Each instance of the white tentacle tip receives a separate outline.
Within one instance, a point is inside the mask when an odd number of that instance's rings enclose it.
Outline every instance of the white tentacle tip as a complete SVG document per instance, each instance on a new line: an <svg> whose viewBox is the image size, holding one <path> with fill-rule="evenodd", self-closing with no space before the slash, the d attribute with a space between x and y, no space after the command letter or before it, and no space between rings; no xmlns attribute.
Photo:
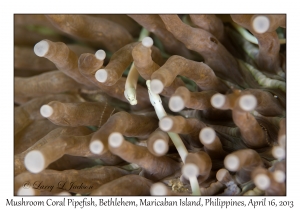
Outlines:
<svg viewBox="0 0 300 210"><path fill-rule="evenodd" d="M169 101L169 106L170 110L174 112L178 112L184 109L185 105L184 101L183 100L180 96L172 96Z"/></svg>
<svg viewBox="0 0 300 210"><path fill-rule="evenodd" d="M167 188L164 184L160 183L156 183L152 185L151 184L150 193L151 195L162 196L167 195Z"/></svg>
<svg viewBox="0 0 300 210"><path fill-rule="evenodd" d="M192 177L197 177L199 174L199 169L195 164L191 163L189 163L185 164L182 168L182 173L185 178L188 179Z"/></svg>
<svg viewBox="0 0 300 210"><path fill-rule="evenodd" d="M238 157L236 155L230 154L231 155L227 155L224 161L224 164L226 168L230 171L237 171L239 167L240 162Z"/></svg>
<svg viewBox="0 0 300 210"><path fill-rule="evenodd" d="M171 130L171 129L173 125L173 120L168 117L165 117L159 121L159 125L160 129L161 129L166 132L170 130Z"/></svg>
<svg viewBox="0 0 300 210"><path fill-rule="evenodd" d="M108 78L108 74L106 70L104 69L99 69L95 74L95 76L96 80L102 83L106 82L107 78Z"/></svg>
<svg viewBox="0 0 300 210"><path fill-rule="evenodd" d="M116 148L120 147L124 140L123 136L119 133L117 132L113 132L115 133L111 133L108 139L109 145L114 148Z"/></svg>
<svg viewBox="0 0 300 210"><path fill-rule="evenodd" d="M44 57L47 53L49 49L49 43L47 41L43 40L39 42L34 46L34 52L37 56L42 57Z"/></svg>
<svg viewBox="0 0 300 210"><path fill-rule="evenodd" d="M95 56L97 59L103 61L106 57L106 52L103 50L98 50L97 52L96 50Z"/></svg>
<svg viewBox="0 0 300 210"><path fill-rule="evenodd" d="M17 193L18 196L30 196L35 195L35 193L34 189L32 189L29 185L27 189L27 186L23 186L21 187L20 187Z"/></svg>
<svg viewBox="0 0 300 210"><path fill-rule="evenodd" d="M53 113L53 108L51 106L47 105L42 105L44 106L41 106L40 110L40 114L44 117L46 118L50 117Z"/></svg>
<svg viewBox="0 0 300 210"><path fill-rule="evenodd" d="M262 16L257 16L253 19L252 26L256 33L264 33L268 31L266 30L268 30L270 26L270 22L268 18L269 17L264 16L260 15Z"/></svg>
<svg viewBox="0 0 300 210"><path fill-rule="evenodd" d="M257 187L262 190L264 190L268 189L271 183L270 179L267 175L263 174L259 174L254 178L254 182Z"/></svg>
<svg viewBox="0 0 300 210"><path fill-rule="evenodd" d="M225 96L219 93L216 94L211 97L211 105L215 108L220 108L225 104L226 98Z"/></svg>
<svg viewBox="0 0 300 210"><path fill-rule="evenodd" d="M150 37L145 37L144 39L143 37L142 44L142 45L149 48L153 46L153 39Z"/></svg>
<svg viewBox="0 0 300 210"><path fill-rule="evenodd" d="M159 80L157 79L153 79L155 80L151 80L150 85L151 91L156 94L159 94L163 91L164 87L163 83Z"/></svg>
<svg viewBox="0 0 300 210"><path fill-rule="evenodd" d="M168 150L168 146L165 141L161 139L157 139L154 143L153 146L153 150L154 150L156 154L161 155L165 154Z"/></svg>
<svg viewBox="0 0 300 210"><path fill-rule="evenodd" d="M281 183L283 183L285 180L286 176L284 172L280 170L276 170L275 172L274 170L273 176L276 182Z"/></svg>
<svg viewBox="0 0 300 210"><path fill-rule="evenodd" d="M272 150L272 154L276 159L280 160L284 159L286 154L285 155L285 151L284 148L283 148L279 146L274 146Z"/></svg>
<svg viewBox="0 0 300 210"><path fill-rule="evenodd" d="M41 152L37 150L32 150L34 151L31 151L26 155L24 160L24 164L27 170L31 172L32 173L38 173L42 171L45 167L45 160L44 156Z"/></svg>
<svg viewBox="0 0 300 210"><path fill-rule="evenodd" d="M103 143L99 140L95 140L91 142L89 146L90 151L94 154L102 154L100 153L104 150L104 146Z"/></svg>
<svg viewBox="0 0 300 210"><path fill-rule="evenodd" d="M251 95L244 95L242 96L241 96L239 100L239 104L240 108L244 110L245 111L252 111L256 108L257 104L257 100L255 96Z"/></svg>
<svg viewBox="0 0 300 210"><path fill-rule="evenodd" d="M204 128L200 131L199 137L202 143L205 144L210 144L214 142L212 141L214 141L216 137L216 133L215 132L212 128L208 127Z"/></svg>

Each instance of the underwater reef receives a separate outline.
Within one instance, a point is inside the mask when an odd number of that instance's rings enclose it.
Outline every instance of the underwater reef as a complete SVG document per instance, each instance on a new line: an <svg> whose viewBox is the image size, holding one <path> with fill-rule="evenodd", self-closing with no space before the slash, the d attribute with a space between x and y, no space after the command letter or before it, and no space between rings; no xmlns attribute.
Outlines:
<svg viewBox="0 0 300 210"><path fill-rule="evenodd" d="M14 195L127 195L134 196L157 195L194 195L225 196L260 195L265 196L286 195L286 14L220 14L166 15L146 14L90 14L66 15L52 14L46 15L14 14Z"/></svg>

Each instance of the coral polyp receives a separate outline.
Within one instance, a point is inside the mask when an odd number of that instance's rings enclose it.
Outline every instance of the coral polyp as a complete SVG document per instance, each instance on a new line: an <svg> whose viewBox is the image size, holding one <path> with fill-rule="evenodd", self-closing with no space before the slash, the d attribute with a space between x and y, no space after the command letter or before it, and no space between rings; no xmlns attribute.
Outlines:
<svg viewBox="0 0 300 210"><path fill-rule="evenodd" d="M286 30L286 16L281 14L213 15L196 14L192 15L113 15L95 14L65 15L54 14L50 15L14 15L14 44L14 195L49 195L67 194L72 195L181 195L185 196L194 195L286 195L286 48L285 44ZM25 181L34 183L39 181L48 186L54 186L54 190L46 187L40 188L33 184L27 191L22 187ZM75 183L89 187L82 188L72 187Z"/></svg>

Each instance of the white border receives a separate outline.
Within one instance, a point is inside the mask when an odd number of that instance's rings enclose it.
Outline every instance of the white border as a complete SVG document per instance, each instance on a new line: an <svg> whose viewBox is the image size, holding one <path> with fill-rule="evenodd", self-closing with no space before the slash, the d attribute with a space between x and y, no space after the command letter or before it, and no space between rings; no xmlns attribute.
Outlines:
<svg viewBox="0 0 300 210"><path fill-rule="evenodd" d="M299 209L300 205L298 196L299 184L297 177L299 172L299 142L297 132L299 129L297 117L299 117L299 100L295 97L299 96L299 59L298 55L299 49L299 24L298 5L291 3L293 1L263 0L241 1L237 0L231 1L187 1L165 1L158 0L146 2L138 1L79 1L39 1L28 0L24 1L6 1L1 4L1 37L2 41L1 60L4 64L2 67L3 74L1 86L1 116L4 116L1 125L1 130L4 135L1 140L2 149L1 160L1 194L0 203L1 209L9 209L5 206L6 198L13 198L18 201L21 198L13 197L13 111L13 13L125 13L188 13L258 13L287 13L287 26L288 30L287 41L287 127L287 151L288 168L287 175L287 197L275 197L276 200L293 200L295 205L294 209ZM239 200L248 200L253 197L229 197L223 198L222 199L230 201L230 199ZM43 200L48 199L45 197L30 197L30 200ZM126 199L138 200L141 198L131 197L126 197ZM159 197L147 197L148 200L159 199ZM180 198L168 197L169 201ZM22 209L35 209L31 207L22 207ZM265 207L257 207L254 209L268 209ZM260 200L264 197L258 197L254 200ZM174 207L167 207L163 209L170 209ZM210 209L220 209L219 207L215 208L211 207ZM235 207L231 209L239 209L241 208ZM272 196L266 199L272 199ZM283 209L278 207L275 209Z"/></svg>

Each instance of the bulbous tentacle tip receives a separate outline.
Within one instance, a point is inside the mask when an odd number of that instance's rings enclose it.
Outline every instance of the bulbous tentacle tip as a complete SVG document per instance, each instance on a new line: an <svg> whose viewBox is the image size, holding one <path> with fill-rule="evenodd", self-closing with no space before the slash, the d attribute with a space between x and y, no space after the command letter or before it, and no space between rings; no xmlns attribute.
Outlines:
<svg viewBox="0 0 300 210"><path fill-rule="evenodd" d="M153 46L153 39L150 37L145 37L144 39L143 37L142 44L142 45L149 48Z"/></svg>
<svg viewBox="0 0 300 210"><path fill-rule="evenodd" d="M112 132L114 133L111 133L108 139L109 145L114 148L116 148L120 147L122 143L124 140L123 136L121 136L123 135L117 132Z"/></svg>
<svg viewBox="0 0 300 210"><path fill-rule="evenodd" d="M34 46L34 52L37 56L42 57L44 57L47 53L49 49L49 43L47 41L43 40L39 42Z"/></svg>
<svg viewBox="0 0 300 210"><path fill-rule="evenodd" d="M262 190L265 190L269 188L271 183L270 178L265 174L259 174L254 178L254 182L257 187Z"/></svg>
<svg viewBox="0 0 300 210"><path fill-rule="evenodd" d="M208 127L204 128L200 131L199 136L199 137L201 141L202 142L207 144L211 144L214 140L216 136L216 134L214 130L211 128Z"/></svg>
<svg viewBox="0 0 300 210"><path fill-rule="evenodd" d="M252 26L255 32L258 33L262 34L263 33L267 32L268 28L269 30L270 25L270 21L267 16L259 15L261 16L256 16L253 20L252 22Z"/></svg>
<svg viewBox="0 0 300 210"><path fill-rule="evenodd" d="M224 164L226 168L230 171L236 171L239 167L240 163L239 159L236 155L230 154L231 155L227 155L224 161Z"/></svg>
<svg viewBox="0 0 300 210"><path fill-rule="evenodd" d="M276 159L281 160L285 158L285 152L284 148L283 148L279 146L274 146L272 150L272 154Z"/></svg>
<svg viewBox="0 0 300 210"><path fill-rule="evenodd" d="M185 164L182 168L182 173L185 178L188 179L192 177L197 177L199 174L199 170L197 166L195 164L191 163L189 163Z"/></svg>
<svg viewBox="0 0 300 210"><path fill-rule="evenodd" d="M166 117L162 119L161 119L159 123L159 125L160 129L161 129L166 132L170 130L171 130L171 129L173 125L173 120L167 117Z"/></svg>
<svg viewBox="0 0 300 210"><path fill-rule="evenodd" d="M174 112L178 112L184 109L185 105L183 99L179 96L172 96L169 101L169 106L170 110Z"/></svg>
<svg viewBox="0 0 300 210"><path fill-rule="evenodd" d="M34 189L29 186L28 187L28 188L24 186L23 186L21 187L20 187L17 193L18 196L25 196L23 195L27 196L31 196L36 194L35 193Z"/></svg>
<svg viewBox="0 0 300 210"><path fill-rule="evenodd" d="M223 168L219 170L218 171L216 175L216 177L218 181L222 181L226 174L229 173L228 170L227 170Z"/></svg>
<svg viewBox="0 0 300 210"><path fill-rule="evenodd" d="M106 82L108 77L108 74L106 70L104 69L99 69L95 74L95 76L96 80L102 83Z"/></svg>
<svg viewBox="0 0 300 210"><path fill-rule="evenodd" d="M52 107L48 105L43 105L40 109L40 113L43 117L47 118L51 116L52 115L54 111Z"/></svg>
<svg viewBox="0 0 300 210"><path fill-rule="evenodd" d="M156 94L159 94L163 91L164 87L163 83L159 80L157 79L153 79L155 80L151 80L150 85L151 91Z"/></svg>
<svg viewBox="0 0 300 210"><path fill-rule="evenodd" d="M103 152L104 147L103 143L99 140L95 140L91 142L89 146L90 151L94 154L101 154L102 150Z"/></svg>
<svg viewBox="0 0 300 210"><path fill-rule="evenodd" d="M97 51L96 51L95 55L97 59L101 60L102 61L106 58L106 54L104 50L99 50Z"/></svg>
<svg viewBox="0 0 300 210"><path fill-rule="evenodd" d="M157 139L153 145L153 149L155 152L156 153L159 155L161 155L165 154L168 150L168 146L165 141L161 139Z"/></svg>
<svg viewBox="0 0 300 210"><path fill-rule="evenodd" d="M240 108L244 110L245 111L252 111L256 108L257 104L257 100L255 96L251 95L245 95L241 96L241 97L239 101L239 104Z"/></svg>
<svg viewBox="0 0 300 210"><path fill-rule="evenodd" d="M165 185L161 183L156 183L152 185L151 184L150 193L151 195L155 195L159 196L160 195L162 196L167 195L167 189Z"/></svg>
<svg viewBox="0 0 300 210"><path fill-rule="evenodd" d="M220 108L225 104L226 98L225 96L219 93L216 94L211 97L211 101L210 101L212 106L215 108Z"/></svg>
<svg viewBox="0 0 300 210"><path fill-rule="evenodd" d="M285 180L286 176L284 172L280 170L276 170L275 172L274 170L273 176L276 182L281 183L283 183Z"/></svg>
<svg viewBox="0 0 300 210"><path fill-rule="evenodd" d="M26 169L32 173L38 173L42 171L44 169L45 165L45 160L44 156L40 151L34 150L32 151L30 151L25 157L24 162L24 166L25 164Z"/></svg>

